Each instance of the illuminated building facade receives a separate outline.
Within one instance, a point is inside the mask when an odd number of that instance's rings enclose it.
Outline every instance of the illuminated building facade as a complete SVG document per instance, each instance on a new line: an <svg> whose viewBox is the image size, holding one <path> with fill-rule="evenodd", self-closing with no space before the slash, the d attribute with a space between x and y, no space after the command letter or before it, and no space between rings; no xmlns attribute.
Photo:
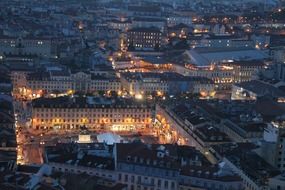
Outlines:
<svg viewBox="0 0 285 190"><path fill-rule="evenodd" d="M121 77L122 88L128 91L131 95L146 94L150 94L157 93L158 95L169 94L176 94L188 92L191 93L199 93L202 91L210 92L214 91L214 86L213 82L209 79L201 77L190 77L184 76L176 73L172 73L123 73Z"/></svg>
<svg viewBox="0 0 285 190"><path fill-rule="evenodd" d="M40 91L42 91L49 94L55 92L61 93L65 93L70 91L77 92L83 92L88 93L86 92L107 91L113 91L117 92L121 90L121 85L119 79L112 77L108 77L97 75L93 75L89 73L81 72L74 73L66 72L59 72L37 73L29 74L27 82L27 89L31 90L31 93L36 94Z"/></svg>
<svg viewBox="0 0 285 190"><path fill-rule="evenodd" d="M204 77L212 80L214 83L220 89L225 89L230 88L233 82L233 69L229 67L212 66L206 67L194 67L188 66L186 65L187 70L186 71L186 75L197 77Z"/></svg>
<svg viewBox="0 0 285 190"><path fill-rule="evenodd" d="M253 80L258 78L257 77L259 72L265 69L265 67L266 63L264 61L260 60L254 60L250 61L231 61L227 63L222 63L219 65L212 65L206 66L196 67L190 64L185 66L185 68L180 67L176 70L180 73L187 76L204 77L210 79L214 82L218 89L227 89L231 88L232 84L244 82Z"/></svg>
<svg viewBox="0 0 285 190"><path fill-rule="evenodd" d="M233 79L234 83L238 83L243 82L250 81L254 79L257 79L258 73L259 72L265 68L265 63L262 61L234 61L236 62L228 63L228 66L232 67L233 71Z"/></svg>
<svg viewBox="0 0 285 190"><path fill-rule="evenodd" d="M121 31L125 31L124 32L129 29L131 25L131 21L126 19L116 20L117 19L113 19L109 21L108 22L108 26L109 24L110 28L115 29L117 29Z"/></svg>
<svg viewBox="0 0 285 190"><path fill-rule="evenodd" d="M127 40L129 48L130 49L132 48L138 50L153 50L161 47L162 39L162 33L159 29L154 27L149 27L151 28L134 28L128 31L127 36Z"/></svg>
<svg viewBox="0 0 285 190"><path fill-rule="evenodd" d="M153 110L152 106L131 100L123 99L110 99L95 97L69 97L52 98L41 98L33 101L32 118L32 125L33 129L44 130L78 130L84 127L90 130L110 130L115 131L134 130L150 126L152 121L152 114Z"/></svg>

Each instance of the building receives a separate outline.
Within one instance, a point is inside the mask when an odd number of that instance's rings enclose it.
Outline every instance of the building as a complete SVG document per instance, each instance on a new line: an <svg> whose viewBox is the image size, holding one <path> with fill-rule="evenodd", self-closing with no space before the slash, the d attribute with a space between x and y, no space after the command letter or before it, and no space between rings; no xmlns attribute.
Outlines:
<svg viewBox="0 0 285 190"><path fill-rule="evenodd" d="M253 41L251 40L246 39L242 38L239 38L235 36L229 35L212 35L210 36L205 38L200 41L200 44L197 45L197 47L201 47L220 48L230 48L228 47L237 48L254 48L255 46Z"/></svg>
<svg viewBox="0 0 285 190"><path fill-rule="evenodd" d="M35 55L41 57L52 57L56 56L56 40L49 38L29 37L21 37L17 38L11 37L4 36L0 37L0 54L3 55L7 54L7 55L11 54L16 55Z"/></svg>
<svg viewBox="0 0 285 190"><path fill-rule="evenodd" d="M0 175L4 177L1 180L0 188L4 190L9 189L9 190L26 189L39 189L60 190L64 189L75 190L84 188L86 190L91 190L95 188L98 190L127 190L127 186L122 184L117 183L113 181L96 176L92 176L87 174L79 173L68 173L52 170L52 168L46 164L41 165L43 166L29 165L18 165L15 171L1 171Z"/></svg>
<svg viewBox="0 0 285 190"><path fill-rule="evenodd" d="M122 88L128 91L131 95L148 94L156 94L160 95L167 94L177 94L186 92L191 93L199 93L204 92L208 94L216 90L215 89L213 82L209 79L201 77L189 77L185 76L175 73L131 73L122 73L121 78Z"/></svg>
<svg viewBox="0 0 285 190"><path fill-rule="evenodd" d="M129 51L134 50L159 50L162 44L162 33L158 28L152 27L148 27L150 28L135 28L128 30L127 35L127 42Z"/></svg>
<svg viewBox="0 0 285 190"><path fill-rule="evenodd" d="M251 61L233 61L226 63L217 64L213 64L208 66L194 66L191 64L185 64L185 66L177 65L173 66L176 68L176 72L187 76L200 77L204 77L210 79L214 82L218 89L230 89L234 83L239 83L253 80L258 78L258 76L265 68L266 63L262 60L253 60Z"/></svg>
<svg viewBox="0 0 285 190"><path fill-rule="evenodd" d="M132 22L130 20L126 19L116 20L118 19L113 19L108 21L106 22L108 22L108 26L113 29L116 29L124 32L128 31L131 27L132 26Z"/></svg>
<svg viewBox="0 0 285 190"><path fill-rule="evenodd" d="M15 165L17 160L17 151L16 132L16 128L15 123L16 121L14 113L13 99L11 95L12 91L12 85L8 70L2 66L4 65L0 66L0 163L2 170L3 171L10 170L14 170Z"/></svg>
<svg viewBox="0 0 285 190"><path fill-rule="evenodd" d="M179 184L176 179L179 175L178 169L180 164L174 159L178 156L175 147L163 145L155 145L133 144L116 144L115 149L116 147L115 157L116 163L115 167L118 173L118 179L121 183L128 184L129 189L144 189L150 187L154 189L179 189ZM189 159L190 163L192 161L190 157Z"/></svg>
<svg viewBox="0 0 285 190"><path fill-rule="evenodd" d="M161 104L157 106L157 110L156 121L166 128L169 128L174 131L172 135L177 134L178 138L176 142L196 147L202 153L207 156L207 159L212 163L217 163L217 160L209 155L209 148L213 145L217 144L221 144L232 141L228 135L218 127L217 123L208 116L199 108L190 104L168 105L166 106Z"/></svg>
<svg viewBox="0 0 285 190"><path fill-rule="evenodd" d="M132 68L134 66L134 62L131 57L132 56L129 56L125 54L119 54L119 56L113 57L112 60L112 64L113 68L117 70L124 69Z"/></svg>
<svg viewBox="0 0 285 190"><path fill-rule="evenodd" d="M185 52L187 56L188 56L189 60L188 62L197 66L206 66L210 65L214 63L220 63L234 61L232 60L239 61L260 60L266 59L270 56L268 55L262 51L256 49L250 48L196 48Z"/></svg>
<svg viewBox="0 0 285 190"><path fill-rule="evenodd" d="M164 30L165 32L166 23L165 19L159 18L153 17L155 18L147 17L134 17L132 20L132 28L142 28L142 27L146 28L155 27L159 29L159 30L163 32Z"/></svg>
<svg viewBox="0 0 285 190"><path fill-rule="evenodd" d="M161 15L161 8L159 6L155 5L131 5L129 6L128 7L128 16L138 17L160 17Z"/></svg>
<svg viewBox="0 0 285 190"><path fill-rule="evenodd" d="M198 77L204 77L209 79L212 80L219 90L220 89L229 89L233 83L233 75L234 73L233 68L227 66L213 65L200 67L196 67L190 64L186 64L184 68L181 68L181 66L178 67L180 67L177 71L182 74L187 76Z"/></svg>
<svg viewBox="0 0 285 190"><path fill-rule="evenodd" d="M237 176L231 176L227 175L228 169L226 168L214 166L215 167L211 167L195 166L197 167L193 167L186 169L182 169L180 178L180 190L197 189L212 189L210 190L224 189L231 190L229 189L238 190L243 189L243 186L241 182L241 178Z"/></svg>
<svg viewBox="0 0 285 190"><path fill-rule="evenodd" d="M71 80L67 80L69 79L69 73L66 71L52 71L48 72L42 71L38 71L40 72L36 72L28 74L27 79L27 84L22 88L25 88L29 95L28 96L29 98L33 98L42 96L44 94L67 92L72 89L72 85Z"/></svg>
<svg viewBox="0 0 285 190"><path fill-rule="evenodd" d="M253 190L268 189L269 187L268 181L272 178L280 174L280 172L269 164L263 159L259 156L252 150L256 148L255 144L245 143L230 143L226 144L217 145L213 146L211 150L213 154L221 160L238 175L242 178L243 182L244 188L249 190L249 189Z"/></svg>
<svg viewBox="0 0 285 190"><path fill-rule="evenodd" d="M266 125L265 123L255 122L254 121L244 122L237 123L237 120L233 121L226 119L221 122L221 130L225 132L234 142L256 142L262 139L264 131L266 127Z"/></svg>
<svg viewBox="0 0 285 190"><path fill-rule="evenodd" d="M0 77L0 89L1 95L11 95L11 93L13 89L12 83L9 70L6 66L2 65L0 65L0 71L1 69L0 74L1 74Z"/></svg>
<svg viewBox="0 0 285 190"><path fill-rule="evenodd" d="M284 189L285 187L285 183L284 174L280 174L280 175L270 178L268 184L269 182L269 188L272 190Z"/></svg>
<svg viewBox="0 0 285 190"><path fill-rule="evenodd" d="M120 92L121 88L120 80L116 77L106 76L99 72L100 73L93 72L95 73L85 72L76 72L72 73L68 70L64 70L42 71L31 73L27 76L27 83L25 87L27 91L29 91L33 98L38 95L42 96L44 94L62 94L78 92L91 93L101 91L105 92L109 91Z"/></svg>
<svg viewBox="0 0 285 190"><path fill-rule="evenodd" d="M35 72L36 68L30 63L11 63L10 65L9 63L10 74L13 86L13 92L15 96L17 96L21 94L26 95L27 93L25 89L26 86L27 88L27 77L29 73Z"/></svg>
<svg viewBox="0 0 285 190"><path fill-rule="evenodd" d="M191 29L188 25L180 23L180 24L172 26L173 27L168 27L167 32L168 32L168 36L174 38L172 37L177 37L186 39L192 28Z"/></svg>
<svg viewBox="0 0 285 190"><path fill-rule="evenodd" d="M56 147L50 147L46 149L46 163L56 171L76 174L87 173L88 175L95 176L110 180L112 182L126 185L128 190L137 190L146 189L148 190L157 189L173 190L199 188L204 189L217 189L221 188L226 190L235 189L242 187L241 179L229 171L226 173L223 168L209 164L201 154L194 147L171 145L133 143L125 144L119 143L108 147L103 144L76 144L72 146L63 144ZM97 149L100 149L101 154L103 149L108 154L99 156ZM66 155L59 154L60 151Z"/></svg>
<svg viewBox="0 0 285 190"><path fill-rule="evenodd" d="M226 64L231 67L232 67L233 73L233 81L234 83L238 83L250 81L258 78L258 76L265 68L265 63L262 61L253 60L251 61L236 61Z"/></svg>
<svg viewBox="0 0 285 190"><path fill-rule="evenodd" d="M265 96L269 96L278 100L278 101L284 98L285 97L285 93L279 89L268 83L262 81L256 80L251 80L253 81L243 82L238 84L234 84L232 88L232 93L231 98L234 100L255 100L260 97Z"/></svg>
<svg viewBox="0 0 285 190"><path fill-rule="evenodd" d="M281 119L276 119L267 125L266 129L264 130L264 134L263 139L261 142L261 146L258 148L256 152L269 163L277 168L282 172L284 172L285 170L285 162L284 157L285 153L282 147L284 146L284 121Z"/></svg>
<svg viewBox="0 0 285 190"><path fill-rule="evenodd" d="M182 23L183 24L190 26L192 25L192 17L188 16L184 16L174 15L172 17L172 15L168 17L167 20L167 25L171 27Z"/></svg>
<svg viewBox="0 0 285 190"><path fill-rule="evenodd" d="M96 97L72 97L64 96L66 97L50 98L42 98L36 99L31 103L33 104L32 111L32 128L36 130L49 131L81 130L83 128L90 130L102 130L121 131L142 130L147 127L151 127L151 123L153 118L153 113L154 109L151 105L132 100L119 98L115 99Z"/></svg>

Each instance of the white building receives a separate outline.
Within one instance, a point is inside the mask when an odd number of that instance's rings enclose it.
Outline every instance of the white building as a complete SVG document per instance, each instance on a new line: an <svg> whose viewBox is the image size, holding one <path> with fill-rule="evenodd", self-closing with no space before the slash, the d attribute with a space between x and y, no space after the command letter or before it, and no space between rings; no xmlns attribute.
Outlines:
<svg viewBox="0 0 285 190"><path fill-rule="evenodd" d="M166 94L174 94L186 92L193 93L200 93L201 91L210 92L215 91L215 86L211 80L203 77L189 77L185 76L175 73L122 73L121 80L122 88L128 91L131 95L146 94L151 94L156 93L161 95Z"/></svg>
<svg viewBox="0 0 285 190"><path fill-rule="evenodd" d="M1 55L6 54L19 55L34 55L42 57L52 57L56 55L56 40L50 38L30 37L32 38L24 37L15 38L13 37L1 37L0 40L0 53Z"/></svg>
<svg viewBox="0 0 285 190"><path fill-rule="evenodd" d="M29 75L28 78L26 88L33 93L37 93L38 91L42 91L49 94L55 91L61 93L65 93L69 91L78 92L95 92L102 91L106 92L109 91L113 91L117 92L121 90L121 84L118 78L103 76L99 74L95 74L87 73L83 72L71 73L67 70L63 70L61 71L52 71L41 73L34 73Z"/></svg>
<svg viewBox="0 0 285 190"><path fill-rule="evenodd" d="M192 17L188 16L169 16L167 19L167 25L170 27L177 25L182 23L183 24L187 24L185 25L191 26L192 24Z"/></svg>
<svg viewBox="0 0 285 190"><path fill-rule="evenodd" d="M98 130L121 131L143 130L146 127L150 127L152 122L152 114L153 110L151 105L127 99L109 99L97 97L66 97L50 98L42 98L33 100L32 117L32 127L36 130L60 131L71 130L79 130L83 127L85 127L89 130Z"/></svg>

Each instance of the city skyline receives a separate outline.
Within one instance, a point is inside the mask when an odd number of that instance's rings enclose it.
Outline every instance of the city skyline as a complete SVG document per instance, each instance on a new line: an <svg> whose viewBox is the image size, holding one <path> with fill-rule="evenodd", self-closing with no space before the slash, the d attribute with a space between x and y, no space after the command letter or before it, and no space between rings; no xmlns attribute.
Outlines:
<svg viewBox="0 0 285 190"><path fill-rule="evenodd" d="M285 20L285 0L244 0L240 1L218 0L70 0L11 0L0 2L0 190L188 190L285 190Z"/></svg>

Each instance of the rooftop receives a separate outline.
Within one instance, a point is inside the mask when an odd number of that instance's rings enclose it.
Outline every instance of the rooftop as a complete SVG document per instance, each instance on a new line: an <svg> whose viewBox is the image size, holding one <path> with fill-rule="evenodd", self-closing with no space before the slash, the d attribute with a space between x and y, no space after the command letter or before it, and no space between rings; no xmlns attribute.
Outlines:
<svg viewBox="0 0 285 190"><path fill-rule="evenodd" d="M137 17L133 18L133 21L144 22L165 22L166 20L161 18L151 17Z"/></svg>
<svg viewBox="0 0 285 190"><path fill-rule="evenodd" d="M183 167L181 170L181 175L194 177L197 178L205 178L211 180L221 181L226 182L231 181L241 181L241 179L239 176L235 175L225 175L220 173L220 168L217 166L214 165L210 167L200 166L195 166Z"/></svg>
<svg viewBox="0 0 285 190"><path fill-rule="evenodd" d="M228 63L226 64L230 65L243 66L257 66L261 67L265 65L264 61L262 60L251 60L249 61L236 61Z"/></svg>
<svg viewBox="0 0 285 190"><path fill-rule="evenodd" d="M142 27L138 28L133 28L127 31L130 32L141 32L156 33L161 33L161 32L158 28L154 27Z"/></svg>
<svg viewBox="0 0 285 190"><path fill-rule="evenodd" d="M259 185L263 185L267 183L268 182L268 178L278 175L280 172L275 168L270 165L260 157L252 150L256 148L256 146L250 143L226 143L228 144L214 145L213 144L213 149L220 155L226 158L238 168L242 170L245 174Z"/></svg>
<svg viewBox="0 0 285 190"><path fill-rule="evenodd" d="M267 83L256 80L251 80L253 81L238 83L240 84L234 84L237 86L245 90L250 91L254 93L258 96L262 96L269 95L274 98L283 97L285 97L285 93L279 89L275 87L274 86Z"/></svg>
<svg viewBox="0 0 285 190"><path fill-rule="evenodd" d="M142 12L159 12L161 11L159 6L129 6L128 9L129 11Z"/></svg>
<svg viewBox="0 0 285 190"><path fill-rule="evenodd" d="M48 147L47 146L46 151L48 162L51 162L65 164L76 166L80 166L87 167L103 169L112 170L114 169L114 161L113 159L109 157L105 157L94 154L93 151L98 149L99 148L101 149L99 144L98 143L99 147L97 147L93 144L87 145L83 147L79 144L58 144L54 147ZM107 151L111 152L111 147L106 147Z"/></svg>
<svg viewBox="0 0 285 190"><path fill-rule="evenodd" d="M122 73L122 76L129 80L144 80L144 82L148 82L146 80L152 79L156 79L158 81L163 81L172 82L174 81L181 82L183 81L196 82L213 83L213 81L209 79L204 77L200 77L184 76L177 73L171 72L158 73L152 72L136 72L134 73L128 72L124 73Z"/></svg>
<svg viewBox="0 0 285 190"><path fill-rule="evenodd" d="M195 134L196 134L205 142L231 142L230 138L223 132L218 129L218 128L208 125L200 127L195 130Z"/></svg>
<svg viewBox="0 0 285 190"><path fill-rule="evenodd" d="M180 146L168 144L160 145L162 144L152 144L132 143L126 144L120 143L116 145L117 157L118 162L128 163L132 164L149 166L151 167L166 168L170 170L178 170L182 166L181 159L188 160L194 160L204 162L204 158L198 150L193 147L185 146Z"/></svg>
<svg viewBox="0 0 285 190"><path fill-rule="evenodd" d="M191 63L200 66L205 66L209 65L214 62L218 63L230 60L240 61L257 60L262 60L268 58L268 54L262 51L256 49L248 48L229 48L231 47L223 48L207 48L203 47L205 48L197 48L187 51L186 52L186 53L191 61Z"/></svg>
<svg viewBox="0 0 285 190"><path fill-rule="evenodd" d="M121 108L128 108L137 107L146 108L150 108L150 105L142 101L137 101L133 99L121 98L107 98L103 97L87 96L63 96L65 97L49 98L40 98L33 100L32 104L34 108L43 108L41 107L50 108L108 108L112 107Z"/></svg>

